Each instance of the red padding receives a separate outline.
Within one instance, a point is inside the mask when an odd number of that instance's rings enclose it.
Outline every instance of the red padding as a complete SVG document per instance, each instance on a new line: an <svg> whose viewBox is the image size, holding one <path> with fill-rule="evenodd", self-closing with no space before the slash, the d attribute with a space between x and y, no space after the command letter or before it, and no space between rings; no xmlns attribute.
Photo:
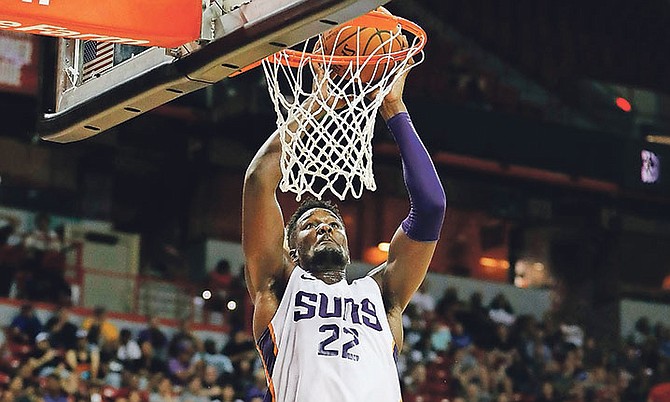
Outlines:
<svg viewBox="0 0 670 402"><path fill-rule="evenodd" d="M121 0L92 2L88 0L12 0L0 2L0 30L13 30L25 33L148 46L175 47L197 39L200 34L202 13L201 0L162 0L158 2L149 2L133 0Z"/></svg>

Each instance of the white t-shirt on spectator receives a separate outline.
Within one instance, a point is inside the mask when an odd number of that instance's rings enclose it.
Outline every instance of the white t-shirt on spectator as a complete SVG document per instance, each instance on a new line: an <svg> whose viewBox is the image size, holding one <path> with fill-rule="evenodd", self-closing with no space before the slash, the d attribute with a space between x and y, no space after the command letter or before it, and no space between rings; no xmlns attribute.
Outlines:
<svg viewBox="0 0 670 402"><path fill-rule="evenodd" d="M43 251L51 250L54 251L61 251L61 245L60 240L57 235L55 231L51 230L46 232L36 229L29 234L26 238L24 243L26 248L30 248Z"/></svg>
<svg viewBox="0 0 670 402"><path fill-rule="evenodd" d="M117 358L122 361L134 360L138 360L142 357L142 353L140 348L138 344L135 340L131 340L124 345L119 346L117 353Z"/></svg>
<svg viewBox="0 0 670 402"><path fill-rule="evenodd" d="M417 291L412 297L410 303L416 306L417 310L421 313L426 312L433 312L435 309L435 303L436 305L434 298L430 294Z"/></svg>
<svg viewBox="0 0 670 402"><path fill-rule="evenodd" d="M511 325L515 322L516 318L514 315L509 313L503 309L493 309L489 311L489 318L494 322L499 324L503 324L507 326Z"/></svg>

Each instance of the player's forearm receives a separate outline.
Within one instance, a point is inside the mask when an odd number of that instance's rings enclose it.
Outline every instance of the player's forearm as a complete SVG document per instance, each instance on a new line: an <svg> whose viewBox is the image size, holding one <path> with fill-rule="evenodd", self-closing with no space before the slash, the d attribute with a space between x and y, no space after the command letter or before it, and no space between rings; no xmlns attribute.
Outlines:
<svg viewBox="0 0 670 402"><path fill-rule="evenodd" d="M430 157L414 128L407 112L402 110L387 119L387 124L399 147L403 168L404 181L410 198L410 211L407 217L402 223L402 229L412 240L423 241L436 241L439 237L446 209L446 198L444 189ZM401 109L397 108L393 110L385 110L391 112Z"/></svg>
<svg viewBox="0 0 670 402"><path fill-rule="evenodd" d="M278 134L274 133L258 151L252 160L246 172L245 179L245 191L250 191L254 189L258 189L265 187L274 192L281 178L280 160L281 154L281 145L279 139Z"/></svg>

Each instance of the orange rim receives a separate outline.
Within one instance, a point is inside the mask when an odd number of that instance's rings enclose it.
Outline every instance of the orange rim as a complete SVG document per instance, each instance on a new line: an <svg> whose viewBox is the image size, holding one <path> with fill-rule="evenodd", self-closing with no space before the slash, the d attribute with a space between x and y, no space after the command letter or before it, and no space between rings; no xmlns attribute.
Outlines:
<svg viewBox="0 0 670 402"><path fill-rule="evenodd" d="M399 51L376 55L362 56L340 56L319 54L290 49L285 49L277 53L282 53L287 57L273 57L276 53L265 58L265 60L277 64L287 65L293 67L297 67L309 60L319 60L330 64L343 65L348 65L352 62L359 62L363 60L367 63L375 63L382 59L386 59L391 58L397 61L406 59L419 53L424 47L427 41L427 36L425 31L417 24L404 18L391 15L375 10L358 17L342 25L342 27L350 26L359 27L369 27L371 26L391 30L400 25L403 31L411 32L419 41L414 40L412 44L407 48ZM258 66L262 63L263 59L249 65L230 75L232 77L252 69Z"/></svg>

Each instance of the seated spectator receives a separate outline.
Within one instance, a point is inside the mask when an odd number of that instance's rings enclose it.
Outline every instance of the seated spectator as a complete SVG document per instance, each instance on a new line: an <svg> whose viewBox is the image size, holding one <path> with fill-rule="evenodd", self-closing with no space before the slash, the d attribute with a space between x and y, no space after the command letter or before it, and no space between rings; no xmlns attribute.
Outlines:
<svg viewBox="0 0 670 402"><path fill-rule="evenodd" d="M21 237L16 234L16 230L19 226L20 220L12 215L0 215L0 297L9 297L11 288L22 257L23 252L22 241Z"/></svg>
<svg viewBox="0 0 670 402"><path fill-rule="evenodd" d="M137 370L144 370L151 374L166 372L166 368L165 361L155 354L151 342L147 341L143 341L140 346L141 353L141 357L137 364Z"/></svg>
<svg viewBox="0 0 670 402"><path fill-rule="evenodd" d="M256 350L254 341L249 334L241 330L237 330L232 336L224 347L221 352L224 355L228 356L233 363L236 363L242 360L246 360L256 357Z"/></svg>
<svg viewBox="0 0 670 402"><path fill-rule="evenodd" d="M101 347L106 343L116 343L119 338L119 331L115 324L114 324L107 319L107 312L105 308L100 305L93 310L93 315L85 319L81 324L81 328L87 331L88 335L88 342Z"/></svg>
<svg viewBox="0 0 670 402"><path fill-rule="evenodd" d="M168 348L168 352L171 357L175 356L178 352L178 346L184 341L188 342L195 347L196 351L202 351L202 343L200 339L193 333L189 319L180 319L179 322L179 326L177 332L175 332L170 340Z"/></svg>
<svg viewBox="0 0 670 402"><path fill-rule="evenodd" d="M178 385L186 385L192 378L198 374L198 370L202 365L202 361L194 361L195 349L192 343L187 340L182 340L176 347L176 355L168 360L168 373L173 382Z"/></svg>
<svg viewBox="0 0 670 402"><path fill-rule="evenodd" d="M467 334L463 326L460 322L456 322L453 326L453 328L451 332L452 336L452 343L453 347L458 349L467 347L472 344L472 339L468 333Z"/></svg>
<svg viewBox="0 0 670 402"><path fill-rule="evenodd" d="M77 326L70 321L70 310L66 307L60 306L47 322L44 329L49 332L50 335L49 340L53 348L66 350L75 349L77 342Z"/></svg>
<svg viewBox="0 0 670 402"><path fill-rule="evenodd" d="M427 285L425 280L424 280L417 291L412 297L410 301L410 304L414 305L418 314L423 315L427 315L431 316L435 309L436 303L434 298L427 290Z"/></svg>
<svg viewBox="0 0 670 402"><path fill-rule="evenodd" d="M150 394L149 399L150 402L178 402L179 400L178 396L174 393L172 381L167 377L163 377L159 382Z"/></svg>
<svg viewBox="0 0 670 402"><path fill-rule="evenodd" d="M60 365L64 364L63 354L52 347L49 342L49 334L45 332L40 332L35 339L35 349L30 355L27 364L34 376L46 376L52 373Z"/></svg>
<svg viewBox="0 0 670 402"><path fill-rule="evenodd" d="M42 324L39 319L35 316L33 304L27 303L22 305L19 312L12 320L9 326L9 332L11 341L23 344L33 344L36 336L42 331Z"/></svg>
<svg viewBox="0 0 670 402"><path fill-rule="evenodd" d="M149 342L151 345L154 353L158 356L165 356L166 348L168 341L166 336L160 327L160 325L157 317L153 316L147 316L147 327L141 330L138 335L138 343Z"/></svg>
<svg viewBox="0 0 670 402"><path fill-rule="evenodd" d="M56 232L50 228L51 218L47 213L41 212L36 215L34 221L35 226L31 232L25 238L24 243L27 250L32 253L39 252L43 253L48 250L60 251L61 247L60 240Z"/></svg>
<svg viewBox="0 0 670 402"><path fill-rule="evenodd" d="M503 324L509 326L515 322L516 318L514 314L511 305L503 293L498 293L492 300L489 305L489 310L488 314L490 319L497 324Z"/></svg>
<svg viewBox="0 0 670 402"><path fill-rule="evenodd" d="M234 385L231 381L224 381L221 387L221 391L220 400L222 402L244 402L243 400L236 397L236 391Z"/></svg>
<svg viewBox="0 0 670 402"><path fill-rule="evenodd" d="M120 402L121 400L142 402L149 402L149 393L146 391L141 389L140 384L140 377L136 374L128 371L124 371L122 377L122 386L118 390L115 397L117 402Z"/></svg>
<svg viewBox="0 0 670 402"><path fill-rule="evenodd" d="M142 357L142 353L140 347L132 337L131 331L127 328L123 328L120 332L120 337L119 346L117 352L117 359L123 364L124 368L134 372L137 371L138 366Z"/></svg>
<svg viewBox="0 0 670 402"><path fill-rule="evenodd" d="M44 391L43 402L68 402L69 400L68 396L61 385L61 380L57 374L51 374L46 378L46 382L44 387Z"/></svg>
<svg viewBox="0 0 670 402"><path fill-rule="evenodd" d="M436 352L446 352L452 339L451 333L449 328L445 323L441 322L437 321L433 323L430 337L431 349Z"/></svg>
<svg viewBox="0 0 670 402"><path fill-rule="evenodd" d="M211 339L206 339L204 343L204 351L201 356L202 359L207 366L213 366L218 373L223 374L228 374L233 373L234 369L231 359L224 355L216 352L216 343Z"/></svg>
<svg viewBox="0 0 670 402"><path fill-rule="evenodd" d="M87 338L87 334L85 330L79 330L77 333L77 341L76 348L68 350L65 357L66 362L73 373L85 380L98 378L100 374L100 355L99 348L96 346L88 343Z"/></svg>
<svg viewBox="0 0 670 402"><path fill-rule="evenodd" d="M205 395L212 399L216 399L220 396L222 391L218 384L218 381L220 377L219 373L215 367L210 365L206 365L204 369L204 373L202 377L202 386L204 390Z"/></svg>
<svg viewBox="0 0 670 402"><path fill-rule="evenodd" d="M35 217L35 228L25 237L24 246L26 254L23 268L27 271L28 277L26 281L26 295L29 299L50 302L58 302L68 298L69 287L64 279L63 272L64 265L61 253L61 242L56 232L50 228L51 217L45 213L38 213Z"/></svg>
<svg viewBox="0 0 670 402"><path fill-rule="evenodd" d="M228 298L230 289L234 279L231 270L230 264L226 259L221 259L217 264L214 270L209 273L207 279L207 285L211 287L212 295L212 302L218 304L213 308L222 309L227 298Z"/></svg>
<svg viewBox="0 0 670 402"><path fill-rule="evenodd" d="M253 382L250 386L246 391L245 401L252 401L259 397L262 402L267 390L267 384L264 371L262 368L259 368L254 371L253 376Z"/></svg>
<svg viewBox="0 0 670 402"><path fill-rule="evenodd" d="M180 397L179 402L209 402L210 398L206 395L205 391L202 386L202 380L197 376L193 376L188 382Z"/></svg>

